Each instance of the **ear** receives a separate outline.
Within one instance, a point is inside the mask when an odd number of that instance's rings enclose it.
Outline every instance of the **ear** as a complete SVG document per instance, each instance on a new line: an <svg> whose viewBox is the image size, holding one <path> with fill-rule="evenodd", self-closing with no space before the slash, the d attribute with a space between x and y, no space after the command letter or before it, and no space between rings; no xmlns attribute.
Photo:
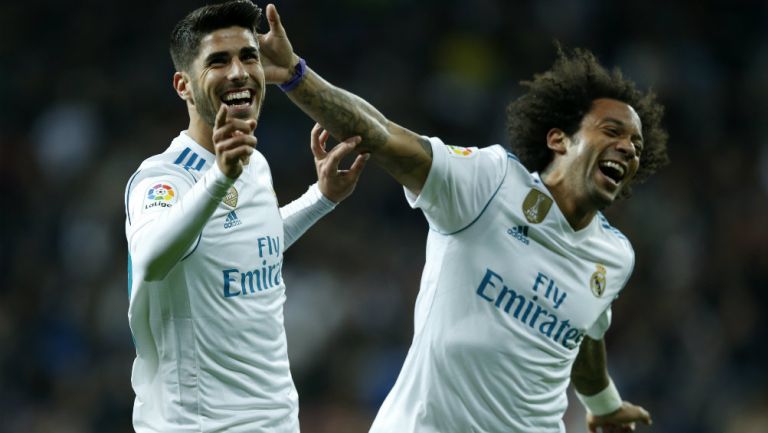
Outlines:
<svg viewBox="0 0 768 433"><path fill-rule="evenodd" d="M191 101L193 100L191 91L191 87L189 78L186 73L180 72L175 72L173 76L173 86L180 98L186 101Z"/></svg>
<svg viewBox="0 0 768 433"><path fill-rule="evenodd" d="M569 138L565 132L558 128L553 128L548 131L547 136L547 147L551 150L556 154L562 154L566 153L567 145L569 141Z"/></svg>

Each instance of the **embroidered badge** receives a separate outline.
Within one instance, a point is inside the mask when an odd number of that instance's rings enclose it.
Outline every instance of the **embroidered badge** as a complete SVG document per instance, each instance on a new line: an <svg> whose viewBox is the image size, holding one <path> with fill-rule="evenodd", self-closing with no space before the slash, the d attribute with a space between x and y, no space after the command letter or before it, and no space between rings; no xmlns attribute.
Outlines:
<svg viewBox="0 0 768 433"><path fill-rule="evenodd" d="M446 145L450 155L456 157L467 157L471 155L476 151L477 151L477 147L466 148L464 147L459 147L450 145Z"/></svg>
<svg viewBox="0 0 768 433"><path fill-rule="evenodd" d="M603 265L597 264L597 270L591 275L590 280L590 287L593 294L597 297L601 297L604 293L607 287L606 275L607 271Z"/></svg>
<svg viewBox="0 0 768 433"><path fill-rule="evenodd" d="M145 196L143 210L147 211L151 209L158 209L170 207L177 201L178 197L175 188L169 183L162 182L156 184L150 188Z"/></svg>
<svg viewBox="0 0 768 433"><path fill-rule="evenodd" d="M523 202L522 209L527 221L533 224L537 224L543 221L550 209L553 202L551 198L542 192L536 189L532 189L525 198Z"/></svg>
<svg viewBox="0 0 768 433"><path fill-rule="evenodd" d="M238 192L234 186L231 186L227 192L227 193L223 199L223 202L227 205L233 208L237 207L238 199L239 195Z"/></svg>

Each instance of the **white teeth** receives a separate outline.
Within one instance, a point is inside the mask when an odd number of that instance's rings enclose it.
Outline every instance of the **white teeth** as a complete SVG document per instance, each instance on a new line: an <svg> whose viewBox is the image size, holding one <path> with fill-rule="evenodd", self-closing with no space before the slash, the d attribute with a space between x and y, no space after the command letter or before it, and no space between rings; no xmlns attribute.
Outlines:
<svg viewBox="0 0 768 433"><path fill-rule="evenodd" d="M621 177L623 178L623 177L625 173L625 168L620 164L614 161L601 161L599 166L608 167L617 170Z"/></svg>
<svg viewBox="0 0 768 433"><path fill-rule="evenodd" d="M225 101L230 101L236 99L242 99L246 98L250 99L250 93L248 90L244 90L244 91L229 93L225 95L222 99Z"/></svg>

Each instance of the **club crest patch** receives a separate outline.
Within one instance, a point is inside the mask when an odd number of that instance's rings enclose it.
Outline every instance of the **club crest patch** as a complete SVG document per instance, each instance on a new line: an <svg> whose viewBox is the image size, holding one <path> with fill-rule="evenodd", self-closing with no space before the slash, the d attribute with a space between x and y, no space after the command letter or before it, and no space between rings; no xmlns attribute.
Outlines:
<svg viewBox="0 0 768 433"><path fill-rule="evenodd" d="M230 187L222 201L227 205L233 208L237 207L238 199L239 196L238 192L234 186Z"/></svg>
<svg viewBox="0 0 768 433"><path fill-rule="evenodd" d="M551 198L542 192L536 189L531 189L531 190L524 199L522 207L523 213L528 222L533 224L537 224L544 220L550 209L553 202Z"/></svg>
<svg viewBox="0 0 768 433"><path fill-rule="evenodd" d="M470 147L468 148L449 145L445 145L450 155L456 157L468 157L474 154L478 149L477 147Z"/></svg>
<svg viewBox="0 0 768 433"><path fill-rule="evenodd" d="M599 298L604 294L607 287L607 281L606 277L607 271L603 265L597 264L597 270L591 275L590 280L590 287L592 292L595 296Z"/></svg>
<svg viewBox="0 0 768 433"><path fill-rule="evenodd" d="M143 210L146 211L154 209L159 209L171 207L175 204L178 199L175 187L169 183L162 182L156 184L150 188L145 196Z"/></svg>

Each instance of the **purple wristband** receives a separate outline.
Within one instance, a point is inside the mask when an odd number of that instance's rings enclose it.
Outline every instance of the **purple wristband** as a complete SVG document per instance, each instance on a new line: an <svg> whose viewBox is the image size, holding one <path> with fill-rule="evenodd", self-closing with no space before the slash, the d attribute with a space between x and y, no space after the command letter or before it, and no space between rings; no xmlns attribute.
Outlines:
<svg viewBox="0 0 768 433"><path fill-rule="evenodd" d="M306 63L303 58L299 58L299 63L295 67L294 73L290 80L284 83L279 85L279 87L283 92L287 92L292 90L298 86L304 76L306 72Z"/></svg>

